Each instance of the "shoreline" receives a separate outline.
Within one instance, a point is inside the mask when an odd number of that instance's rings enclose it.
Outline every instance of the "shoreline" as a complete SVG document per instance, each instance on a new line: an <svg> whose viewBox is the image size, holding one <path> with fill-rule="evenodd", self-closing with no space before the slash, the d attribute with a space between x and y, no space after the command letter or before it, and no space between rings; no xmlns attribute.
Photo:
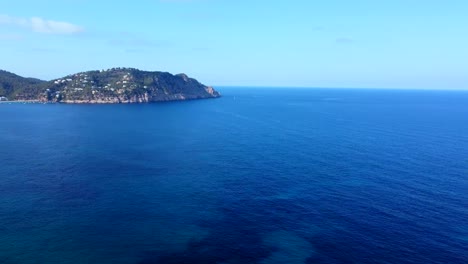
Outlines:
<svg viewBox="0 0 468 264"><path fill-rule="evenodd" d="M93 100L90 101L86 100L67 100L59 102L51 101L29 100L7 101L0 101L0 104L60 104L71 105L94 104L100 105L121 104L149 104L154 103L175 102L194 101L198 100L211 99L217 99L221 97L220 95L214 97L192 98L186 98L182 99L178 98L172 98L164 100L146 101L115 101Z"/></svg>
<svg viewBox="0 0 468 264"><path fill-rule="evenodd" d="M0 101L0 104L39 104L48 103L46 102L38 101L34 100L30 101L25 100L27 101L21 100L23 101Z"/></svg>

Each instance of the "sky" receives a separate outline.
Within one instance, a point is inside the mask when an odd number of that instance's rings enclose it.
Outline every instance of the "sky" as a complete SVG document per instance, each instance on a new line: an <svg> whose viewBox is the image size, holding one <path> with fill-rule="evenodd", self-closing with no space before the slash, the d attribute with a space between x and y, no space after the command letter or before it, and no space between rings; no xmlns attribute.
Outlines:
<svg viewBox="0 0 468 264"><path fill-rule="evenodd" d="M152 0L112 1L102 0L0 0L0 68L20 75L50 80L81 71L123 67L130 67L152 71L167 71L173 73L185 73L208 85L223 86L343 87L382 88L468 89L468 0L290 0Z"/></svg>

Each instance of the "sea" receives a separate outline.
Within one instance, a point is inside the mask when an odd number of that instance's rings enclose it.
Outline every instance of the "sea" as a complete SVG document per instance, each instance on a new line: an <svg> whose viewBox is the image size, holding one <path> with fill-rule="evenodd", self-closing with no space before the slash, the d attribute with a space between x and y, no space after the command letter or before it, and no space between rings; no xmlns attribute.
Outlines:
<svg viewBox="0 0 468 264"><path fill-rule="evenodd" d="M225 264L248 263L270 264L381 263L413 264L448 263L468 263L468 91L437 90L279 88L217 87L223 96L217 99L145 104L87 105L45 104L0 104L0 264L79 264L83 263L142 264L166 263Z"/></svg>

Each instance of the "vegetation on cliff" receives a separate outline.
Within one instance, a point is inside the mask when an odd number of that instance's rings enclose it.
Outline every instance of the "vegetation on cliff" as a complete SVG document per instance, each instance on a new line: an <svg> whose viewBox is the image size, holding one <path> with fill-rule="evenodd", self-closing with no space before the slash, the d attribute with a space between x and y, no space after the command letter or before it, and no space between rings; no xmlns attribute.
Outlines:
<svg viewBox="0 0 468 264"><path fill-rule="evenodd" d="M26 78L4 71L0 71L0 97L5 97L11 100L33 100L53 102L74 103L134 103L211 98L220 97L219 93L211 87L203 85L196 80L184 74L173 75L166 72L155 72L143 71L131 68L114 68L106 70L92 71L78 73L66 76L62 78L49 81L44 81L31 78Z"/></svg>
<svg viewBox="0 0 468 264"><path fill-rule="evenodd" d="M16 99L17 95L21 95L18 97L23 97L38 93L42 86L46 82L41 80L32 78L25 78L12 73L6 71L0 70L0 97L12 99Z"/></svg>

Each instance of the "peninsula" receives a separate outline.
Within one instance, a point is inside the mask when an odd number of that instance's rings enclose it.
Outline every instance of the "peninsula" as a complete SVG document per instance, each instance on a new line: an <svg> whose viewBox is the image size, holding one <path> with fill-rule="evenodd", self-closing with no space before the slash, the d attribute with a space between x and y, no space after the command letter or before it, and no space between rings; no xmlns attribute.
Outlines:
<svg viewBox="0 0 468 264"><path fill-rule="evenodd" d="M105 70L90 71L73 74L57 79L49 81L22 77L6 71L0 70L0 97L2 101L28 101L70 103L139 103L215 98L220 97L219 93L210 86L206 86L184 74L173 75L166 72L157 72L144 71L132 68L114 68Z"/></svg>

